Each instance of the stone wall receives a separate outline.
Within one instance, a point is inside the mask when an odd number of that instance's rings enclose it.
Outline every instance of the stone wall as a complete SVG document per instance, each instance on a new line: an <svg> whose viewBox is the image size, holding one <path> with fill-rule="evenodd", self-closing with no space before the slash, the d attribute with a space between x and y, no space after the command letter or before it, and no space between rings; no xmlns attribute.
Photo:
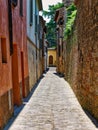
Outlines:
<svg viewBox="0 0 98 130"><path fill-rule="evenodd" d="M28 56L29 70L29 77L30 91L36 82L36 48L30 40L28 39L27 41L28 45L27 43L28 47Z"/></svg>
<svg viewBox="0 0 98 130"><path fill-rule="evenodd" d="M77 36L77 32L76 25L74 25L74 29L73 29L71 34L68 38L64 43L64 62L65 68L64 66L65 71L64 69L65 73L65 78L70 84L76 94L78 94L77 83L77 78L78 64L78 49Z"/></svg>
<svg viewBox="0 0 98 130"><path fill-rule="evenodd" d="M95 1L91 0L84 0L84 2L83 2L79 0L79 1L76 2L77 6L77 17L76 21L77 29L77 42L74 42L73 39L74 34L75 36L75 31L70 38L67 40L66 47L65 67L66 79L68 80L76 94L83 108L87 110L98 119L98 1L96 0Z"/></svg>
<svg viewBox="0 0 98 130"><path fill-rule="evenodd" d="M83 106L87 109L97 118L98 118L98 86L97 88L98 84L98 1L96 0L95 1L91 0L85 0L84 2L80 1L78 1L77 6L78 11L77 18L77 25L78 43L79 58L78 71L78 85L80 92L80 100Z"/></svg>
<svg viewBox="0 0 98 130"><path fill-rule="evenodd" d="M3 127L11 117L13 113L13 102L12 95L13 97L12 90L13 89L10 90L4 94L4 95L0 97L0 130L4 129L3 128Z"/></svg>
<svg viewBox="0 0 98 130"><path fill-rule="evenodd" d="M73 2L75 1L73 0L63 0L64 6L67 7Z"/></svg>

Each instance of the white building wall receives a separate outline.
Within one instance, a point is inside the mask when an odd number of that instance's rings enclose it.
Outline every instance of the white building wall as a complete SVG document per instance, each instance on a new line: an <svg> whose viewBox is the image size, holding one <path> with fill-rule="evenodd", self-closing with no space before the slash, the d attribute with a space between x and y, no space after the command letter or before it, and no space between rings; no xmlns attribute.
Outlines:
<svg viewBox="0 0 98 130"><path fill-rule="evenodd" d="M27 38L28 36L30 40L36 45L37 45L38 49L39 47L39 43L38 32L39 26L38 28L39 24L39 11L38 0L32 0L33 6L32 10L33 8L33 14L32 15L33 19L33 23L31 27L30 24L30 0L27 0ZM35 22L35 15L37 15L37 26L38 30L37 28L37 34L35 34L35 25L36 27ZM37 36L37 39L36 38ZM36 42L37 41L37 44Z"/></svg>

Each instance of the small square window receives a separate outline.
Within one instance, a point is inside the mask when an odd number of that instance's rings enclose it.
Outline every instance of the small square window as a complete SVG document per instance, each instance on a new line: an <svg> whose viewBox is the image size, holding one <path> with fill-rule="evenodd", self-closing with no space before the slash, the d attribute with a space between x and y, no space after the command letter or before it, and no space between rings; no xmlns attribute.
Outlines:
<svg viewBox="0 0 98 130"><path fill-rule="evenodd" d="M2 59L2 63L7 63L7 49L6 42L6 38L1 38L1 51Z"/></svg>

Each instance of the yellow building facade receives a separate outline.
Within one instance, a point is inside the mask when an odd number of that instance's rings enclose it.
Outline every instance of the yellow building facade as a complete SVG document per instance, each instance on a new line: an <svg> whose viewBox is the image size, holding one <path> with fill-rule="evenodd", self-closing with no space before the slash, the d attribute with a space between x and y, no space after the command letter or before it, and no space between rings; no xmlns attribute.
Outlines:
<svg viewBox="0 0 98 130"><path fill-rule="evenodd" d="M48 48L48 66L51 67L56 66L56 48Z"/></svg>

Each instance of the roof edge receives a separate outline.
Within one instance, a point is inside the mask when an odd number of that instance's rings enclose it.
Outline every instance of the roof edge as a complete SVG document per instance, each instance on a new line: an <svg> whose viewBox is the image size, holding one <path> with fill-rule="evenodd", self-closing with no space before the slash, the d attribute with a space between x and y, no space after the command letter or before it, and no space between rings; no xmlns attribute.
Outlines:
<svg viewBox="0 0 98 130"><path fill-rule="evenodd" d="M39 11L42 11L43 10L42 1L43 0L38 0Z"/></svg>

